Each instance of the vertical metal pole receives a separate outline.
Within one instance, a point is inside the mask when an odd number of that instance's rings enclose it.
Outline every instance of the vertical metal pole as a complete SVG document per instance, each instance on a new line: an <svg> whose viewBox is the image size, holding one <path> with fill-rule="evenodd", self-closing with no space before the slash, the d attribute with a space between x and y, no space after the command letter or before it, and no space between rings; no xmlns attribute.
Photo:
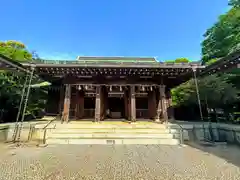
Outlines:
<svg viewBox="0 0 240 180"><path fill-rule="evenodd" d="M199 107L200 117L202 121L203 119L203 117L201 104L199 91L197 79L196 74L196 70L194 67L193 70L194 78L196 90L198 103Z"/></svg>
<svg viewBox="0 0 240 180"><path fill-rule="evenodd" d="M23 124L24 119L25 117L25 113L28 102L29 95L30 93L31 83L33 76L35 68L34 66L31 66L31 72L28 85L27 90L27 92L25 100L22 114L21 121L18 134L18 143L20 140L21 132Z"/></svg>
<svg viewBox="0 0 240 180"><path fill-rule="evenodd" d="M205 130L203 118L202 109L201 104L199 91L197 78L196 73L196 68L192 68L194 76L194 80L196 89L197 97L199 109L200 117L203 122L203 126L204 140L206 137Z"/></svg>
<svg viewBox="0 0 240 180"><path fill-rule="evenodd" d="M13 142L17 141L16 140L18 130L19 126L19 119L22 109L23 100L25 95L26 87L29 77L29 76L27 73L25 80L21 95L21 99L20 102L17 116L15 124L15 126L12 138Z"/></svg>

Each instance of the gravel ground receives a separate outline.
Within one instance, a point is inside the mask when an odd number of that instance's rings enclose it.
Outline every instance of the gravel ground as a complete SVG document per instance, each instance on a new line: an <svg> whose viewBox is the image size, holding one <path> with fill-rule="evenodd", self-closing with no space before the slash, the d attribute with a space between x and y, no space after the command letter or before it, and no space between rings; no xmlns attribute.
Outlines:
<svg viewBox="0 0 240 180"><path fill-rule="evenodd" d="M235 179L240 180L240 169L237 163L240 162L240 148L228 146L208 147L202 147L204 151L200 148L194 148L190 146L184 146L142 145L64 145L48 146L44 148L36 147L26 147L10 148L10 146L0 145L0 179L5 180L57 180L59 179L74 180L123 180L127 179L132 180L142 179L140 180L174 180L176 179L183 180L187 179L192 180L224 179L229 180Z"/></svg>

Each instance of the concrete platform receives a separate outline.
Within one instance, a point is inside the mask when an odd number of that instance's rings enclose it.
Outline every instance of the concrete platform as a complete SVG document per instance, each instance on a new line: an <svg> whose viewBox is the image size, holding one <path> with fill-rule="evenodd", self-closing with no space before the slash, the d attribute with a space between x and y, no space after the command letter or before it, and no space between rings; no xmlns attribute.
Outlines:
<svg viewBox="0 0 240 180"><path fill-rule="evenodd" d="M179 140L175 139L171 139L155 138L151 138L145 139L147 138L135 139L131 139L127 138L121 139L107 139L103 138L103 139L98 138L98 139L93 138L85 139L78 139L68 138L62 139L64 138L58 139L53 138L55 139L49 138L51 139L47 139L46 143L49 144L90 144L96 144L101 145L101 144L105 145L110 144L131 144L135 145L140 144L138 145L145 144L153 144L172 145L179 145Z"/></svg>
<svg viewBox="0 0 240 180"><path fill-rule="evenodd" d="M111 139L120 138L158 138L160 137L165 139L169 138L173 138L173 134L168 133L162 134L151 134L147 133L147 134L131 133L111 133L107 132L101 133L82 133L79 129L79 133L78 134L68 133L69 134L54 133L49 136L52 138L72 138L76 139L77 138L81 139L86 138L113 138Z"/></svg>
<svg viewBox="0 0 240 180"><path fill-rule="evenodd" d="M175 145L179 144L179 134L175 140L174 135L170 131L165 124L161 124L153 122L145 121L139 121L132 124L124 122L118 121L104 121L97 123L86 121L72 121L66 124L56 123L55 129L50 129L47 133L46 143L51 144L156 144ZM177 134L177 132L174 133Z"/></svg>

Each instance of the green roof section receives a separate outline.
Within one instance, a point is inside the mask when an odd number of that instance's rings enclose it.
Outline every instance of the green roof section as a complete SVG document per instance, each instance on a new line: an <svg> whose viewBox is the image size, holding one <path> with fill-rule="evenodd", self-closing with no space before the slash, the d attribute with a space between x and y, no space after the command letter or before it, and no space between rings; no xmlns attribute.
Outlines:
<svg viewBox="0 0 240 180"><path fill-rule="evenodd" d="M107 63L155 63L157 62L155 58L153 57L98 57L90 56L92 57L84 56L79 56L78 55L77 60L81 62L91 63L98 63L98 62L102 63L106 62Z"/></svg>

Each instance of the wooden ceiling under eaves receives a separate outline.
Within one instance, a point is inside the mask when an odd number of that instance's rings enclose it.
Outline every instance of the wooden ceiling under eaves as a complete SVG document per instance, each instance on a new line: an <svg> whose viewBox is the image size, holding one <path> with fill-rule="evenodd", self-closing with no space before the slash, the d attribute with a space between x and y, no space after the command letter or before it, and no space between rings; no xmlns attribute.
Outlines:
<svg viewBox="0 0 240 180"><path fill-rule="evenodd" d="M129 58L118 58L116 62L106 60L105 57L98 61L94 61L85 57L84 62L83 59L76 61L63 61L59 62L53 61L43 61L35 63L36 67L36 73L40 76L49 81L55 81L60 80L71 83L77 82L84 81L91 83L95 83L100 81L105 82L113 83L117 81L125 83L131 81L131 83L150 83L157 84L161 82L170 86L175 86L191 78L193 74L193 69L196 69L197 73L201 72L205 66L202 66L198 63L161 63L154 60L156 59L143 58L139 58L134 62ZM22 64L26 67L28 67L27 63ZM117 58L110 58L113 59Z"/></svg>

